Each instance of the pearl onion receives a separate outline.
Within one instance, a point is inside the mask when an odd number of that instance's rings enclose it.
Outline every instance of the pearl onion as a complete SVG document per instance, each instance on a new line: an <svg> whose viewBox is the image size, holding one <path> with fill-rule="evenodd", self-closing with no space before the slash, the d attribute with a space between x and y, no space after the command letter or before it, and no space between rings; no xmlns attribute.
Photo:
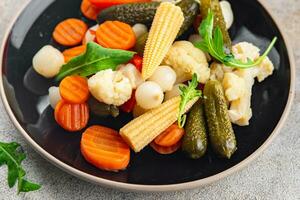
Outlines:
<svg viewBox="0 0 300 200"><path fill-rule="evenodd" d="M135 34L136 38L138 38L147 32L148 32L148 29L146 25L142 24L138 24L140 23L136 24L132 27L132 28Z"/></svg>
<svg viewBox="0 0 300 200"><path fill-rule="evenodd" d="M164 95L162 90L158 84L154 82L150 81L147 81L140 85L137 89L135 95L137 103L139 106L145 109L151 109L156 107L160 105L163 101Z"/></svg>
<svg viewBox="0 0 300 200"><path fill-rule="evenodd" d="M47 78L51 78L57 75L59 72L61 68L64 63L64 57L62 53L61 52L50 45L46 45L35 54L32 61L33 67L37 73Z"/></svg>
<svg viewBox="0 0 300 200"><path fill-rule="evenodd" d="M58 87L53 86L49 88L49 101L52 108L55 109L55 108L57 104L61 99L61 97L60 92Z"/></svg>
<svg viewBox="0 0 300 200"><path fill-rule="evenodd" d="M154 73L149 79L149 80L157 83L162 88L163 92L171 90L176 80L176 74L174 70L171 67L167 66L159 66Z"/></svg>
<svg viewBox="0 0 300 200"><path fill-rule="evenodd" d="M226 25L227 30L228 29L232 26L234 19L234 17L232 9L230 3L227 1L221 1L220 4L221 9L223 14Z"/></svg>

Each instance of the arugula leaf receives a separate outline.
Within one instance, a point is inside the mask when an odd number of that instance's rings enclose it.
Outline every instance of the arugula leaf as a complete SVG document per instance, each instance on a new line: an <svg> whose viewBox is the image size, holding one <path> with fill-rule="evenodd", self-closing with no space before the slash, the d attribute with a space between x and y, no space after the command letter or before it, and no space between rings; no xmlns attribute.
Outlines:
<svg viewBox="0 0 300 200"><path fill-rule="evenodd" d="M213 12L209 9L207 17L201 24L198 30L203 39L202 41L198 42L195 43L194 46L200 49L205 52L207 52L213 57L220 62L227 66L238 68L248 68L253 67L258 65L264 60L271 50L275 44L277 40L277 37L274 37L274 38L267 49L262 56L260 56L257 60L253 61L249 59L245 62L235 59L233 54L232 53L228 54L225 52L223 36L220 28L216 26L215 30L213 30L214 18Z"/></svg>
<svg viewBox="0 0 300 200"><path fill-rule="evenodd" d="M19 144L14 142L10 143L4 143L0 142L0 166L4 165L5 163L8 167L8 179L7 177L9 187L12 188L16 183L18 180L18 194L21 192L28 192L37 190L41 188L41 186L24 179L24 178L26 174L25 170L23 169L21 165L22 161L26 158L25 154L17 150L20 146Z"/></svg>
<svg viewBox="0 0 300 200"><path fill-rule="evenodd" d="M181 92L181 100L179 108L178 122L178 126L181 128L183 128L185 124L186 120L186 115L184 114L185 108L189 101L190 101L197 97L200 97L202 94L201 90L197 90L198 85L198 81L197 74L193 74L192 80L188 83L188 86L184 85L180 85L179 88Z"/></svg>
<svg viewBox="0 0 300 200"><path fill-rule="evenodd" d="M85 53L74 58L70 60L67 64L63 65L59 73L56 77L56 80L59 81L66 76L71 75L89 76L94 74L99 71L107 69L111 69L115 70L117 65L125 63L132 59L135 53L135 52L113 49L104 48L101 46L93 42L89 42L87 45L87 49Z"/></svg>

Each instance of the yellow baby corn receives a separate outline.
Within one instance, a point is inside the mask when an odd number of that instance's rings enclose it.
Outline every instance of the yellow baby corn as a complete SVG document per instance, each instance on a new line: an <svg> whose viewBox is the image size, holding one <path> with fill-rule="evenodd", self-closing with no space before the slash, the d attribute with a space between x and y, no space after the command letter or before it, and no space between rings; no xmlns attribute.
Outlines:
<svg viewBox="0 0 300 200"><path fill-rule="evenodd" d="M170 126L177 120L181 98L182 97L176 97L167 101L160 106L151 110L130 122L122 128L121 127L120 133L123 138L131 147L135 152L139 152L146 146L153 141L156 137ZM195 98L195 99L189 102L184 110L187 112L199 98Z"/></svg>
<svg viewBox="0 0 300 200"><path fill-rule="evenodd" d="M180 7L176 6L171 3L165 2L161 3L156 12L149 34L146 44L144 54L142 74L144 80L148 79L154 72L158 66L159 66L169 50L177 35L182 25L184 20L184 16L182 11Z"/></svg>

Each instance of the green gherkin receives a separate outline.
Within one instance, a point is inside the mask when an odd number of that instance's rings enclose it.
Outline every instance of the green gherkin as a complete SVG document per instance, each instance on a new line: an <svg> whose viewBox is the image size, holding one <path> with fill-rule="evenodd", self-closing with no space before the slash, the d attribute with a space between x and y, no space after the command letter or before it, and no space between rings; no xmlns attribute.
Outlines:
<svg viewBox="0 0 300 200"><path fill-rule="evenodd" d="M203 100L198 100L198 101L192 108L188 116L185 128L185 133L182 144L182 149L190 158L194 159L198 159L202 157L206 152L207 148L207 140L205 116L204 109L204 105L202 101Z"/></svg>
<svg viewBox="0 0 300 200"><path fill-rule="evenodd" d="M100 12L97 18L98 23L100 24L108 20L114 20L121 21L128 24L133 25L139 23L145 24L150 27L154 18L156 11L160 4L160 2L150 2L146 3L137 3L123 4L110 7ZM194 0L183 0L175 5L179 6L184 14L185 19L178 35L178 37L188 30L191 25L192 25L195 18L200 11L198 3Z"/></svg>
<svg viewBox="0 0 300 200"><path fill-rule="evenodd" d="M136 43L134 48L134 52L135 51L141 56L143 56L145 47L149 33L147 33L149 32L145 33L139 37L137 38Z"/></svg>
<svg viewBox="0 0 300 200"><path fill-rule="evenodd" d="M214 151L218 154L223 157L230 158L237 149L237 144L235 135L229 118L228 111L224 94L222 86L219 81L208 81L205 86L204 91L204 96L206 97L204 101L205 111L207 123L209 130L209 136L210 142Z"/></svg>
<svg viewBox="0 0 300 200"><path fill-rule="evenodd" d="M226 25L224 18L219 1L220 0L201 0L201 14L204 20L207 17L209 9L214 13L214 27L215 29L218 25L219 26L222 32L223 37L225 46L230 49L231 49L232 43L231 39L227 30Z"/></svg>

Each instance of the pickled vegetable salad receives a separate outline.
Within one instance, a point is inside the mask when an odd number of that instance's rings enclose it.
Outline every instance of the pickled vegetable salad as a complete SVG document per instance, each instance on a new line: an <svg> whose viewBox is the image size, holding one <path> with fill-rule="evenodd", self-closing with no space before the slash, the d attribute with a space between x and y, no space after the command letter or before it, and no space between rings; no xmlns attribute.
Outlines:
<svg viewBox="0 0 300 200"><path fill-rule="evenodd" d="M87 19L97 20L98 24L89 28L83 20L71 18L60 22L53 32L53 38L60 45L69 48L62 52L49 45L44 46L33 58L33 67L37 73L46 78L54 78L59 84L58 88L54 86L49 89L50 104L55 110L55 120L64 129L71 132L82 131L81 152L87 161L100 169L114 171L125 169L130 161L130 148L137 153L149 145L159 154L171 154L181 148L191 159L198 159L205 155L208 144L221 157L230 158L237 149L237 144L232 126L232 123L242 126L247 126L252 116L251 105L251 93L255 78L261 82L273 73L274 67L267 55L275 43L276 37L264 54L260 56L259 49L251 43L243 42L232 45L228 30L235 19L228 1L208 0L201 0L201 7L195 0L182 0L171 3L167 2L144 0L116 0L112 1L92 0L82 0L81 11ZM132 113L135 118L118 131L98 125L87 128L91 112L98 117L100 122L103 117L117 117L120 112ZM190 40L175 41L182 35Z"/></svg>

